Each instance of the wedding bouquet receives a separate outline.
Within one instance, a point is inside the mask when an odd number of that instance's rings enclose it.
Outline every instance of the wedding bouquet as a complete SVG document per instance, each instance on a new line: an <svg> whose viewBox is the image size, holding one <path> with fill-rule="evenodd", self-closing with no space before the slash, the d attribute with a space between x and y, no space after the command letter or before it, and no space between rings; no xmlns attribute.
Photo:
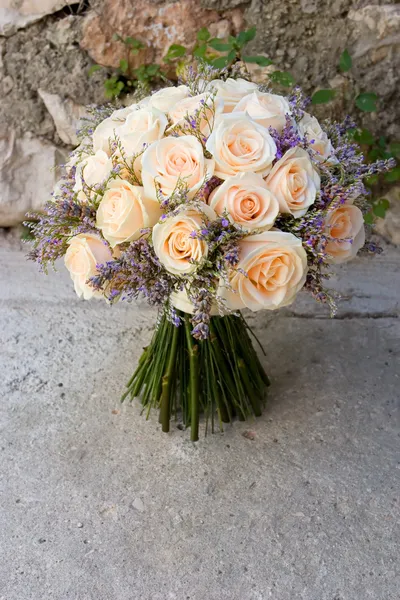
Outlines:
<svg viewBox="0 0 400 600"><path fill-rule="evenodd" d="M171 417L179 412L185 426L191 426L191 440L198 440L199 414L203 411L214 430L214 419L221 423L261 414L268 378L252 344L252 334L240 311L276 310L291 303L303 288L335 311L335 297L324 287L331 264L349 261L365 244L364 213L368 208L362 179L391 166L383 161L368 166L348 133L354 126L348 118L344 123L320 122L305 111L307 103L298 88L287 98L243 78L202 66L197 73L189 67L184 82L176 87L166 87L132 105L116 110L112 107L97 108L81 132L82 142L70 157L64 178L57 184L52 200L47 203L44 215L35 215L36 223L30 222L35 241L30 256L44 267L63 256L78 295L85 299L104 298L110 303L144 297L160 311L152 340L142 355L124 396L139 397L148 414L152 406L159 408L162 431L168 431Z"/></svg>

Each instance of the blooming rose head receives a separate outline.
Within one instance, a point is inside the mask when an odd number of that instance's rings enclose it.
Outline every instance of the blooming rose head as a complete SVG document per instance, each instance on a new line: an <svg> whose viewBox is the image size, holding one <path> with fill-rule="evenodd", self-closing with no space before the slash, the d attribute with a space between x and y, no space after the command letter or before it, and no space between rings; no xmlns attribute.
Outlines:
<svg viewBox="0 0 400 600"><path fill-rule="evenodd" d="M307 270L307 255L302 245L302 241L292 234L275 230L248 236L239 242L240 253L238 267L246 272L247 276L240 272L235 272L230 280L231 290L226 286L220 288L221 296L225 298L229 309L241 309L246 307L254 311L265 309L274 310L291 303L305 282Z"/></svg>
<svg viewBox="0 0 400 600"><path fill-rule="evenodd" d="M286 124L286 116L291 114L290 106L287 100L282 96L274 94L261 92L257 91L253 91L252 93L242 98L233 110L234 113L239 112L246 112L252 119L265 128L271 127L281 132Z"/></svg>
<svg viewBox="0 0 400 600"><path fill-rule="evenodd" d="M145 107L131 112L126 119L125 123L116 130L116 132L121 142L122 147L127 156L129 157L143 150L144 146L162 138L168 123L168 120L165 114L157 109L150 107Z"/></svg>
<svg viewBox="0 0 400 600"><path fill-rule="evenodd" d="M177 102L189 96L189 88L185 85L178 86L174 86L163 88L146 98L140 102L140 106L146 106L155 108L165 113L169 112Z"/></svg>
<svg viewBox="0 0 400 600"><path fill-rule="evenodd" d="M137 105L133 104L131 106L119 109L114 111L111 116L102 121L95 129L93 135L93 147L94 153L101 149L109 155L111 154L110 149L110 143L115 139L115 131L121 127L125 122L130 113L136 109Z"/></svg>
<svg viewBox="0 0 400 600"><path fill-rule="evenodd" d="M310 146L316 153L316 157L322 161L326 161L331 164L334 164L338 162L336 157L334 156L334 152L332 144L326 133L322 130L321 126L316 118L305 112L303 117L298 124L299 133L309 142Z"/></svg>
<svg viewBox="0 0 400 600"><path fill-rule="evenodd" d="M206 148L214 157L216 165L214 174L221 179L226 179L241 172L256 172L265 177L271 169L272 162L276 155L276 146L273 139L265 128L259 125L244 113L230 113L216 116L213 130L206 144Z"/></svg>
<svg viewBox="0 0 400 600"><path fill-rule="evenodd" d="M87 283L89 278L97 274L96 265L112 260L112 254L107 244L97 236L92 234L87 233L75 236L69 242L69 246L65 255L64 261L73 281L75 290L78 296L82 297L86 300L95 297L101 297L102 293L96 290Z"/></svg>
<svg viewBox="0 0 400 600"><path fill-rule="evenodd" d="M196 233L203 229L206 221L212 220L216 218L215 212L206 204L200 203L201 211L195 208L186 210L155 225L153 229L153 244L155 253L168 272L177 275L183 275L193 272L197 267L196 263L200 262L203 258L207 257L208 251L208 246L206 240L197 238Z"/></svg>
<svg viewBox="0 0 400 600"><path fill-rule="evenodd" d="M320 177L316 169L311 161L307 152L301 148L297 147L289 150L285 153L281 159L277 161L272 170L266 179L266 184L278 200L281 213L291 214L296 218L303 216L314 202L316 198L317 193L320 189Z"/></svg>
<svg viewBox="0 0 400 600"><path fill-rule="evenodd" d="M225 81L221 80L215 80L210 82L205 90L208 92L214 90L216 93L216 98L221 98L224 103L224 113L230 113L241 99L259 88L256 84L240 78L236 79L229 78Z"/></svg>
<svg viewBox="0 0 400 600"><path fill-rule="evenodd" d="M96 153L85 158L78 164L76 170L74 191L77 192L83 189L84 183L90 187L103 183L110 175L113 167L112 161L103 150L98 150Z"/></svg>
<svg viewBox="0 0 400 600"><path fill-rule="evenodd" d="M196 117L200 117L200 131L206 138L210 133L214 123L215 115L223 112L223 100L215 98L209 93L204 93L185 98L176 103L169 112L169 117L172 122L172 127L179 126L183 127L186 131L190 131L190 128L196 126ZM193 123L188 123L188 116Z"/></svg>
<svg viewBox="0 0 400 600"><path fill-rule="evenodd" d="M188 199L192 199L204 183L206 177L210 177L214 170L214 159L205 159L202 146L195 136L188 136L178 137L166 137L150 145L144 153L142 159L142 178L146 196L155 200L157 199L156 182L160 187L162 194L166 197L171 196L179 180L187 186L188 192Z"/></svg>
<svg viewBox="0 0 400 600"><path fill-rule="evenodd" d="M260 175L253 173L241 173L233 177L230 177L224 181L222 185L216 188L211 194L208 199L208 203L215 211L219 215L226 213L230 221L238 224L247 230L259 228L264 229L270 229L278 215L279 209L278 201L268 189L263 179Z"/></svg>
<svg viewBox="0 0 400 600"><path fill-rule="evenodd" d="M103 235L113 248L117 245L125 242L132 241L139 238L141 234L141 229L154 226L161 216L162 213L159 202L146 198L143 187L134 186L125 180L117 179L111 180L98 207L96 219L96 226L102 231Z"/></svg>
<svg viewBox="0 0 400 600"><path fill-rule="evenodd" d="M357 253L363 246L365 242L365 234L363 214L359 208L353 205L345 204L328 213L325 223L326 233L329 239L325 249L329 256L326 258L329 262L338 264L346 262L355 257Z"/></svg>

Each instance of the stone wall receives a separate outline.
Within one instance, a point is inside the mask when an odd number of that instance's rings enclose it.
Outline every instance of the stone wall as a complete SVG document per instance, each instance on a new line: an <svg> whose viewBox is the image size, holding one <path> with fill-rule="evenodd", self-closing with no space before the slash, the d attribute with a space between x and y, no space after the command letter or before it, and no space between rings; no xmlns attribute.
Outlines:
<svg viewBox="0 0 400 600"><path fill-rule="evenodd" d="M252 49L268 55L280 69L290 71L310 94L319 87L333 86L340 92L329 110L338 116L352 110L354 95L360 91L376 91L381 98L379 113L372 115L358 115L371 129L399 138L399 109L397 97L399 78L400 6L393 1L336 0L182 0L175 2L159 0L0 0L0 226L10 226L21 220L25 211L33 206L40 206L49 194L55 176L48 168L56 165L76 142L74 128L85 104L103 102L103 74L99 72L89 78L88 71L94 61L106 66L116 66L123 55L123 46L112 39L114 33L134 36L146 43L146 49L137 57L138 61L159 61L171 43L190 44L199 28L206 25L214 35L220 37L236 33L247 25L256 25L258 34ZM345 47L352 53L354 65L350 75L338 75L337 66L340 54Z"/></svg>

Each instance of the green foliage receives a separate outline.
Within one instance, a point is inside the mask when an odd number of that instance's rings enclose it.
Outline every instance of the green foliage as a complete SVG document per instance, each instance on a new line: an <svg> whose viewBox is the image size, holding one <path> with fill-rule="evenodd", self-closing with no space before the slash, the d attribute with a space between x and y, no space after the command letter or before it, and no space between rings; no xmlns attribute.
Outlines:
<svg viewBox="0 0 400 600"><path fill-rule="evenodd" d="M312 97L312 104L316 105L317 104L323 104L329 102L334 98L336 94L335 90L331 89L321 89L314 93Z"/></svg>
<svg viewBox="0 0 400 600"><path fill-rule="evenodd" d="M341 55L339 62L339 67L342 72L346 72L350 70L352 66L352 59L347 49L345 49Z"/></svg>
<svg viewBox="0 0 400 600"><path fill-rule="evenodd" d="M290 87L294 85L295 81L292 75L289 72L279 71L280 70L272 72L269 76L270 80L284 87Z"/></svg>
<svg viewBox="0 0 400 600"><path fill-rule="evenodd" d="M356 106L361 110L365 112L375 112L377 109L377 104L378 96L374 93L360 93L355 100Z"/></svg>

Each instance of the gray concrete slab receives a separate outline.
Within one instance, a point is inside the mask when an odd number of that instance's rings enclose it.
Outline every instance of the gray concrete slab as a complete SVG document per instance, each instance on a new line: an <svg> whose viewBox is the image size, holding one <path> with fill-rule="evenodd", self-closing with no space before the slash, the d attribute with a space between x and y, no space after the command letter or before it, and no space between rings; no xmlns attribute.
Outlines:
<svg viewBox="0 0 400 600"><path fill-rule="evenodd" d="M399 433L398 404L400 384L400 252L388 246L384 255L372 259L362 258L340 270L340 287L346 299L335 321L306 298L276 315L256 314L249 317L268 352L264 362L273 380L268 405L261 419L226 427L226 431L191 444L186 433L174 427L169 435L162 434L155 414L146 422L136 404L119 404L120 392L153 328L154 312L141 305L121 305L111 308L100 302L82 303L75 296L65 271L44 279L15 246L0 248L1 403L0 407L1 447L0 600L397 600L399 596Z"/></svg>

